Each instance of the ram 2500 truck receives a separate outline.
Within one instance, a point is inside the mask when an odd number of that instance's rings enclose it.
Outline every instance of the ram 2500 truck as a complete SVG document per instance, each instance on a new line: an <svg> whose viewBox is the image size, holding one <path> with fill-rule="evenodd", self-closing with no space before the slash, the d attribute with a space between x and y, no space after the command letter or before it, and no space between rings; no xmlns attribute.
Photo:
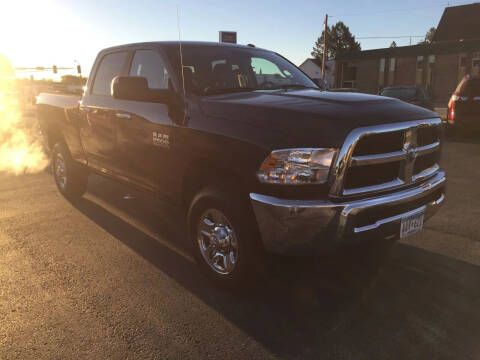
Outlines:
<svg viewBox="0 0 480 360"><path fill-rule="evenodd" d="M340 244L363 243L372 239L395 239L416 233L444 201L446 177L439 165L441 145L441 121L435 112L395 99L357 93L334 93L321 91L310 78L279 54L250 46L196 42L153 42L126 45L101 50L95 62L82 98L42 93L38 98L38 117L47 143L51 149L54 178L60 192L73 201L85 192L90 171L150 192L184 208L189 235L198 264L211 278L223 284L235 285L248 279L266 252L301 255L327 252Z"/></svg>

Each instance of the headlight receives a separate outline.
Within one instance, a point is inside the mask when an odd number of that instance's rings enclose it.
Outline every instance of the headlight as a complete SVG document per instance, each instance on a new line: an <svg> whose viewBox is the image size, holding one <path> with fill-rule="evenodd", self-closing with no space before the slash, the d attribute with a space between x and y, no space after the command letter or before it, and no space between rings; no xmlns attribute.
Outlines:
<svg viewBox="0 0 480 360"><path fill-rule="evenodd" d="M258 179L263 183L299 185L308 184L321 184L327 182L331 164L338 149L326 148L305 148L303 149L289 149L273 151L262 164L257 174Z"/></svg>

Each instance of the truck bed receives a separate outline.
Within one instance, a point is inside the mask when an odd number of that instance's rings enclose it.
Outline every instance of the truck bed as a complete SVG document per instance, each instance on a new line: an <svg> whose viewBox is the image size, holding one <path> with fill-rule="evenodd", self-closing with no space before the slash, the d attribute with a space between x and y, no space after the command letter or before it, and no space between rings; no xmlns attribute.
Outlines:
<svg viewBox="0 0 480 360"><path fill-rule="evenodd" d="M77 95L69 94L47 93L40 93L37 97L37 105L46 105L63 108L67 108L76 106L81 99L81 96Z"/></svg>

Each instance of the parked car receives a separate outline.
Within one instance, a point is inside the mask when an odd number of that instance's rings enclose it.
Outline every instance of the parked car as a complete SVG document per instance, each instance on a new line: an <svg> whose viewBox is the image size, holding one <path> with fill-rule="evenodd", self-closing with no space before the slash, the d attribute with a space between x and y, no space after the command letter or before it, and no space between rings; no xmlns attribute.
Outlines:
<svg viewBox="0 0 480 360"><path fill-rule="evenodd" d="M447 120L448 124L457 128L465 130L473 130L477 131L480 130L480 77L473 77L467 74L461 81L452 95L448 104Z"/></svg>
<svg viewBox="0 0 480 360"><path fill-rule="evenodd" d="M443 204L446 180L445 172L439 167L441 120L431 111L394 99L363 94L323 92L292 63L274 52L240 45L194 42L160 42L125 45L102 50L97 57L82 98L43 93L38 96L38 116L47 144L52 150L53 175L59 191L72 202L86 191L89 172L93 172L147 191L183 208L194 254L200 267L218 283L234 286L247 282L263 263L264 252L301 255L329 252L342 244L364 244L373 239L394 239L408 236L422 229L423 223Z"/></svg>
<svg viewBox="0 0 480 360"><path fill-rule="evenodd" d="M328 89L328 91L335 92L352 92L356 93L359 92L357 88L330 88L332 89Z"/></svg>
<svg viewBox="0 0 480 360"><path fill-rule="evenodd" d="M386 87L380 90L379 95L389 97L396 98L412 104L424 107L428 109L433 110L433 104L427 90L422 87L418 86L397 86L393 87Z"/></svg>

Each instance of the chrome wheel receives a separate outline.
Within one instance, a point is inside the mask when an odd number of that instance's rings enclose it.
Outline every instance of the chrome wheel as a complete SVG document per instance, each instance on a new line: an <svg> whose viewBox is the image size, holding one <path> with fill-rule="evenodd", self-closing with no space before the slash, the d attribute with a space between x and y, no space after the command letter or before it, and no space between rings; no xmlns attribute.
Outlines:
<svg viewBox="0 0 480 360"><path fill-rule="evenodd" d="M67 171L65 162L63 157L61 153L56 153L54 161L54 168L55 176L58 186L63 190L65 189L67 182Z"/></svg>
<svg viewBox="0 0 480 360"><path fill-rule="evenodd" d="M209 209L201 215L197 228L197 240L200 251L205 262L217 273L223 275L230 274L234 269L238 261L238 246L237 237L233 228L230 222L222 212L216 209Z"/></svg>

